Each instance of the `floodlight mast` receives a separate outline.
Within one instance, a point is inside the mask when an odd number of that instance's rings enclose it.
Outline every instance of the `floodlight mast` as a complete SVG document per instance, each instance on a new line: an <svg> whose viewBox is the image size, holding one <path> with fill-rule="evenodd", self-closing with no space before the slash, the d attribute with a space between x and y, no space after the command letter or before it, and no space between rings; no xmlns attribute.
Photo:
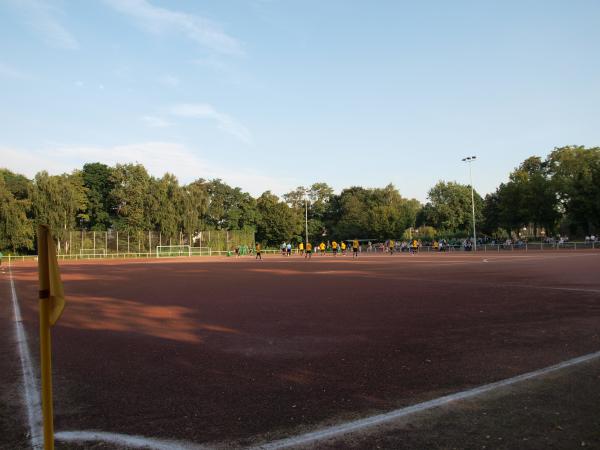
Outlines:
<svg viewBox="0 0 600 450"><path fill-rule="evenodd" d="M305 199L305 238L306 236L305 246L304 244L305 250L308 243L308 221L307 217L308 207L308 192L306 189L304 193Z"/></svg>
<svg viewBox="0 0 600 450"><path fill-rule="evenodd" d="M469 173L471 189L472 209L472 213L473 235L473 241L474 251L477 251L476 231L475 216L474 193L472 178L471 163L476 160L476 156L470 156L462 159L463 162L469 163Z"/></svg>

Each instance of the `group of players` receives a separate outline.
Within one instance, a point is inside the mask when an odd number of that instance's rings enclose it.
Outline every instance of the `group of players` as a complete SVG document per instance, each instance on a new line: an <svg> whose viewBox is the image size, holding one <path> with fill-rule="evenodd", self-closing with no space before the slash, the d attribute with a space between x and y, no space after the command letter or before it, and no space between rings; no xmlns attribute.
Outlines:
<svg viewBox="0 0 600 450"><path fill-rule="evenodd" d="M337 241L332 241L330 248L333 256L337 256L339 253L345 256L348 246L345 241L341 241L338 245ZM301 242L298 247L299 253L309 260L312 256L313 250L313 246L311 242L306 242L306 244ZM358 258L360 247L358 239L354 239L351 243L353 258ZM282 244L281 249L282 255L291 256L291 244ZM262 259L262 248L260 243L256 243L255 250L256 255L255 259ZM328 248L324 242L321 242L316 249L323 255L325 255Z"/></svg>
<svg viewBox="0 0 600 450"><path fill-rule="evenodd" d="M346 255L347 250L348 246L345 241L341 241L338 245L337 241L333 241L330 245L330 249L333 256L337 256L339 254ZM300 243L298 247L300 254L305 256L305 258L311 258L313 250L313 245L308 241L305 246L304 243ZM351 243L353 258L357 258L360 250L360 245L358 239L354 239ZM328 248L324 242L322 242L316 247L317 251L324 255L325 255Z"/></svg>

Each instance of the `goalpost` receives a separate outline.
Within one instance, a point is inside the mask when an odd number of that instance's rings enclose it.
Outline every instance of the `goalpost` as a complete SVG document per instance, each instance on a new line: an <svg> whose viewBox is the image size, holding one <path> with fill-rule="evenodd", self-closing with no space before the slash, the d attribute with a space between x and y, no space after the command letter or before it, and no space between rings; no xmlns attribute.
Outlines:
<svg viewBox="0 0 600 450"><path fill-rule="evenodd" d="M197 256L211 256L211 247L198 247L187 245L160 245L156 247L156 258L165 257L181 257L188 256L186 257Z"/></svg>
<svg viewBox="0 0 600 450"><path fill-rule="evenodd" d="M89 249L85 248L81 248L79 253L79 257L82 259L89 258L106 258L107 254L106 249L104 248L91 248Z"/></svg>
<svg viewBox="0 0 600 450"><path fill-rule="evenodd" d="M210 256L211 254L211 248L209 247L196 247L192 246L190 249L190 256Z"/></svg>
<svg viewBox="0 0 600 450"><path fill-rule="evenodd" d="M188 245L160 245L156 247L156 258L163 257L192 256L191 247Z"/></svg>

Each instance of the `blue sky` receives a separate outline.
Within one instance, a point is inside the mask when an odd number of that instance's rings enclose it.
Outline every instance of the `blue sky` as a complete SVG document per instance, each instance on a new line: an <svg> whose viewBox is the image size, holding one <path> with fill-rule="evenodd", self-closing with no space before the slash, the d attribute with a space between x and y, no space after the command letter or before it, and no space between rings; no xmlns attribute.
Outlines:
<svg viewBox="0 0 600 450"><path fill-rule="evenodd" d="M0 165L29 176L44 168L53 174L70 171L86 162L142 162L154 176L171 171L184 183L197 178L221 178L256 195L269 188L279 195L297 186L324 180L338 190L353 185L373 187L394 183L403 195L425 201L428 189L440 179L468 183L468 170L460 158L477 154L473 185L483 194L493 191L523 159L531 155L546 156L555 146L572 145L600 146L600 2L592 0L552 1L317 1L252 0L210 1L109 0L85 1L0 0Z"/></svg>

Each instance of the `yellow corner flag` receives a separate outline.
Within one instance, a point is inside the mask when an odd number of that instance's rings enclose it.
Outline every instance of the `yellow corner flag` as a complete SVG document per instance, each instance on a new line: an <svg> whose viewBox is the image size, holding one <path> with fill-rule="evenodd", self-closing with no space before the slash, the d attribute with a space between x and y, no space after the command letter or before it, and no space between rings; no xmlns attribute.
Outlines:
<svg viewBox="0 0 600 450"><path fill-rule="evenodd" d="M63 287L57 260L55 243L51 236L49 229L46 225L40 225L38 229L38 260L40 293L40 299L49 299L48 320L50 325L54 325L60 317L65 305L65 301Z"/></svg>
<svg viewBox="0 0 600 450"><path fill-rule="evenodd" d="M60 317L65 305L64 293L56 255L56 248L48 227L44 225L38 225L38 265L40 309L40 346L43 426L44 450L54 450L53 412L51 366L51 338L50 327L55 324Z"/></svg>

